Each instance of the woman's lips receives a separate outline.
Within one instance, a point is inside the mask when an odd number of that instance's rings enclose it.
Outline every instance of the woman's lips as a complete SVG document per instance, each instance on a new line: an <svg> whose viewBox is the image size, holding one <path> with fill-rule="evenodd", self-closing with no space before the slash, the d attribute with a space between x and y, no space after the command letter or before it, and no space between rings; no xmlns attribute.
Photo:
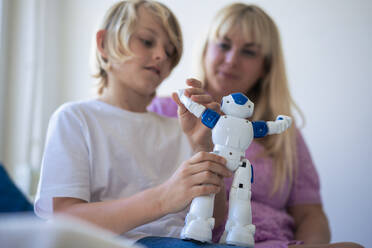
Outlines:
<svg viewBox="0 0 372 248"><path fill-rule="evenodd" d="M223 71L219 71L218 74L220 76L227 79L237 79L238 77L239 76L235 73L227 72Z"/></svg>

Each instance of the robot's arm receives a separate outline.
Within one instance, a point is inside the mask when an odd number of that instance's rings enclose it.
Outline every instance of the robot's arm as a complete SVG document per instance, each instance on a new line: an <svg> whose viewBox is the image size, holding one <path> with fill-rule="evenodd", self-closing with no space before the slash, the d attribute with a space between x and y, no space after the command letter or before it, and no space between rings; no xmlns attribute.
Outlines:
<svg viewBox="0 0 372 248"><path fill-rule="evenodd" d="M188 97L184 95L184 90L178 90L178 95L180 100L188 110L190 112L198 118L201 118L202 123L206 126L212 129L216 124L220 117L220 115L216 112L210 109L208 109L204 106L193 101Z"/></svg>
<svg viewBox="0 0 372 248"><path fill-rule="evenodd" d="M279 134L283 132L291 126L292 121L291 117L283 115L279 115L276 119L275 121L268 121L267 123L268 129L268 133L269 135L274 134Z"/></svg>
<svg viewBox="0 0 372 248"><path fill-rule="evenodd" d="M177 91L178 95L180 100L188 110L190 112L196 116L198 118L200 118L206 109L206 107L193 101L188 97L184 94L184 89L182 89Z"/></svg>
<svg viewBox="0 0 372 248"><path fill-rule="evenodd" d="M252 122L254 134L254 137L257 138L263 137L267 135L276 134L282 133L283 132L290 127L292 120L289 116L279 115L276 119L275 121L267 121L269 122L260 121Z"/></svg>

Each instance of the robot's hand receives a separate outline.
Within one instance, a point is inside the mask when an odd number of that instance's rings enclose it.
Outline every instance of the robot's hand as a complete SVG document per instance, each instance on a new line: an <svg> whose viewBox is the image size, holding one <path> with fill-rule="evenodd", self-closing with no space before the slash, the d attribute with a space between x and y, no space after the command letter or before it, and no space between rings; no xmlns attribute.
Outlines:
<svg viewBox="0 0 372 248"><path fill-rule="evenodd" d="M279 115L273 123L273 121L269 121L267 122L268 130L268 134L278 134L283 132L291 126L292 121L291 117L283 115Z"/></svg>
<svg viewBox="0 0 372 248"><path fill-rule="evenodd" d="M203 113L206 109L204 106L193 101L188 97L184 95L184 90L182 89L183 90L178 90L177 92L180 100L183 104L188 110L189 111L197 117L200 118Z"/></svg>
<svg viewBox="0 0 372 248"><path fill-rule="evenodd" d="M284 123L286 127L285 129L289 128L290 127L292 122L292 118L288 116L283 115L279 115L278 117L277 115L276 122L280 123Z"/></svg>

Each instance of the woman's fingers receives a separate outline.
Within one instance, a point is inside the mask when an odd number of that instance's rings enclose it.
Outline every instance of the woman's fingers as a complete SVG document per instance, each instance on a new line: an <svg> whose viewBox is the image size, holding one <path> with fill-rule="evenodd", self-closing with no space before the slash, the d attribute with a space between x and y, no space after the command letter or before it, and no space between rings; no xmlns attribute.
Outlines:
<svg viewBox="0 0 372 248"><path fill-rule="evenodd" d="M208 104L212 102L213 102L213 98L209 95L203 94L204 95L199 95L193 94L192 96L191 94L191 99L195 102L199 103L200 104Z"/></svg>
<svg viewBox="0 0 372 248"><path fill-rule="evenodd" d="M180 116L187 112L188 111L181 101L180 100L177 93L173 92L171 95L173 100L175 101L178 106L178 115Z"/></svg>
<svg viewBox="0 0 372 248"><path fill-rule="evenodd" d="M176 102L178 106L182 105L183 106L182 102L181 102L177 93L175 92L174 91L171 95L172 99Z"/></svg>
<svg viewBox="0 0 372 248"><path fill-rule="evenodd" d="M197 95L206 94L204 90L205 89L200 88L193 87L189 88L186 88L184 94L185 92L185 95L189 97L193 95Z"/></svg>
<svg viewBox="0 0 372 248"><path fill-rule="evenodd" d="M207 104L213 102L213 98L209 95L205 93L204 89L195 87L191 87L193 88L189 88L185 89L184 94L188 97L192 99L194 101L201 104Z"/></svg>
<svg viewBox="0 0 372 248"><path fill-rule="evenodd" d="M207 103L206 107L215 111L221 115L223 115L223 114L220 109L220 104L219 104L216 102L212 102L208 104Z"/></svg>
<svg viewBox="0 0 372 248"><path fill-rule="evenodd" d="M198 88L202 88L202 84L199 80L192 78L190 78L186 80L186 84L189 86Z"/></svg>

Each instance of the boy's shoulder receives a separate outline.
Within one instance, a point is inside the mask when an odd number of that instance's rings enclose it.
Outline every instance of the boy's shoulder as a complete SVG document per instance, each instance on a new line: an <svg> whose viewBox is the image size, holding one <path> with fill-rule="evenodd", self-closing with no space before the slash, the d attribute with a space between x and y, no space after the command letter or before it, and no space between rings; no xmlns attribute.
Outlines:
<svg viewBox="0 0 372 248"><path fill-rule="evenodd" d="M96 108L98 104L98 100L92 99L88 99L90 100L83 100L66 102L56 109L52 116L52 118L57 118L57 119L69 117L68 118L74 117L78 117L85 114L85 113L90 112Z"/></svg>
<svg viewBox="0 0 372 248"><path fill-rule="evenodd" d="M87 99L89 100L85 100L73 101L67 102L61 105L57 110L58 111L65 111L69 112L70 111L75 111L83 109L87 109L95 107L98 103L97 104L98 100L94 99Z"/></svg>

